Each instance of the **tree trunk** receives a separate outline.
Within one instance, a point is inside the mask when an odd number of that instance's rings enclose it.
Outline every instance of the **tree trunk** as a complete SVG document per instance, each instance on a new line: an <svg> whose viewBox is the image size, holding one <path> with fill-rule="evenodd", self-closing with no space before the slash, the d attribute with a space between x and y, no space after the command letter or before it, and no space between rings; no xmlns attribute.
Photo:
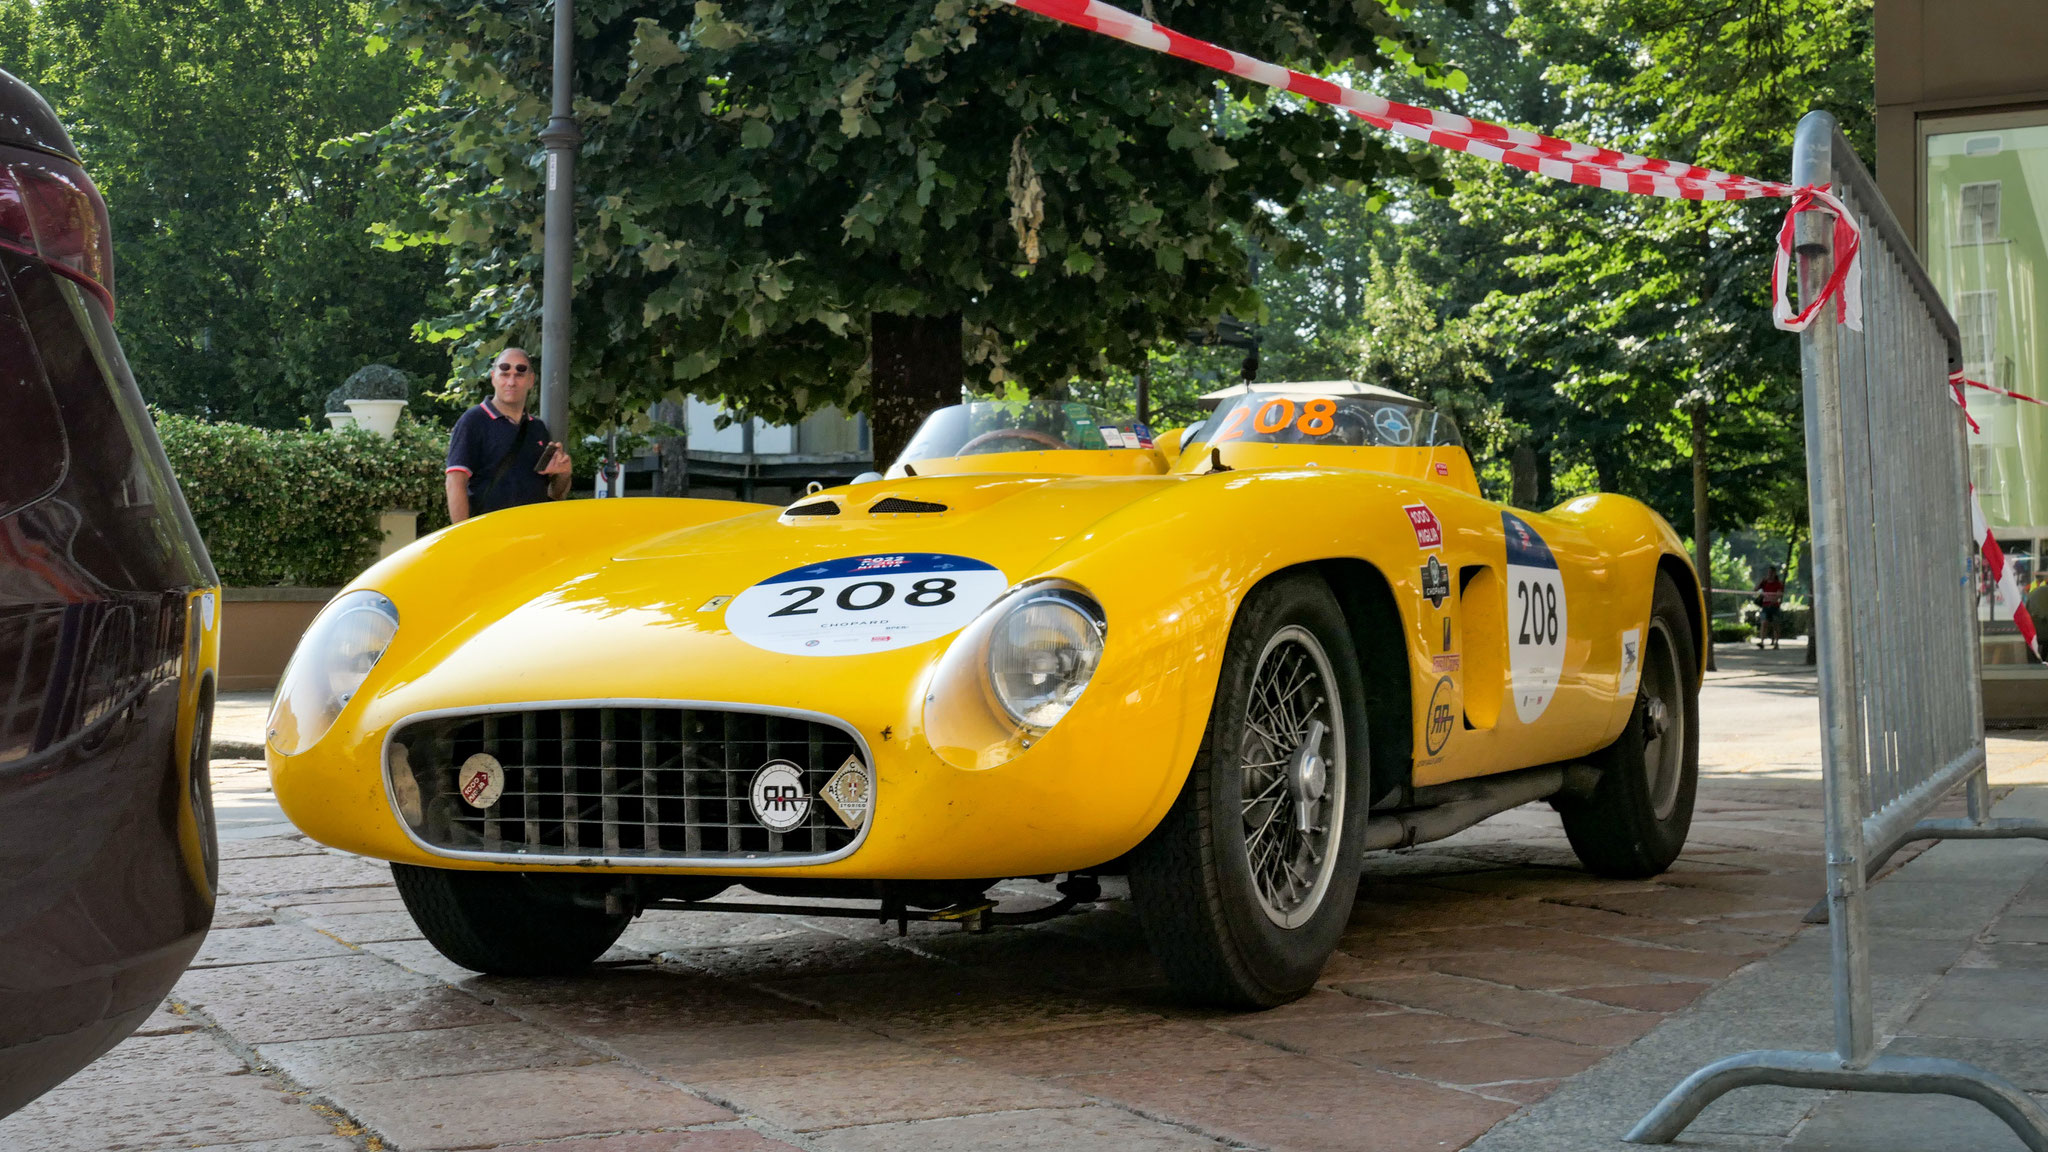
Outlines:
<svg viewBox="0 0 2048 1152"><path fill-rule="evenodd" d="M655 438L655 449L660 457L660 469L657 475L655 495L666 497L687 497L690 490L687 451L687 409L682 405L664 399L651 406L650 415L653 420L683 433L679 436L666 436Z"/></svg>
<svg viewBox="0 0 2048 1152"><path fill-rule="evenodd" d="M1817 666L1818 586L1812 575L1811 535L1810 531L1801 534L1799 545L1800 561L1800 571L1806 576L1808 591L1808 603L1809 621L1807 633L1807 650L1805 662L1808 666Z"/></svg>
<svg viewBox="0 0 2048 1152"><path fill-rule="evenodd" d="M934 410L961 402L964 371L962 316L958 313L939 316L907 316L877 312L870 316L870 379L867 403L876 467L885 470L905 448L923 420Z"/></svg>
<svg viewBox="0 0 2048 1152"><path fill-rule="evenodd" d="M1691 411L1695 558L1698 577L1707 592L1705 599L1707 615L1705 654L1705 670L1715 670L1712 630L1713 587L1709 530L1709 490L1706 451L1707 438L1704 403L1696 403Z"/></svg>
<svg viewBox="0 0 2048 1152"><path fill-rule="evenodd" d="M1526 443L1515 446L1510 455L1511 487L1510 502L1514 507L1533 510L1539 507L1538 461L1536 451Z"/></svg>

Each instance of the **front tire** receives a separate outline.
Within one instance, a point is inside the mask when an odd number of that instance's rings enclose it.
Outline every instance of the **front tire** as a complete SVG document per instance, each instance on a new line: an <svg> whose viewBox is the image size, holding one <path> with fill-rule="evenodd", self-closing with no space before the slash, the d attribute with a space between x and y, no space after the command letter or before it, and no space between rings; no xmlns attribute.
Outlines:
<svg viewBox="0 0 2048 1152"><path fill-rule="evenodd" d="M607 950L623 932L633 917L583 906L572 900L574 878L514 873L452 870L392 863L394 882L415 922L429 942L449 960L473 971L503 976L560 976L582 971Z"/></svg>
<svg viewBox="0 0 2048 1152"><path fill-rule="evenodd" d="M1600 779L1590 798L1557 801L1564 829L1577 857L1591 873L1612 879L1641 879L1661 874L1676 860L1686 841L1693 813L1698 777L1698 657L1686 605L1670 576L1660 573L1656 581L1651 618L1643 639L1641 679L1629 721L1616 741L1589 760L1600 770Z"/></svg>
<svg viewBox="0 0 2048 1152"><path fill-rule="evenodd" d="M1164 820L1132 853L1130 877L1134 902L1154 954L1177 991L1196 1001L1226 1007L1267 1008L1294 1000L1313 987L1346 925L1356 893L1370 794L1364 693L1355 650L1340 606L1321 577L1301 573L1262 585L1248 597L1233 623L1208 728L1185 785Z"/></svg>

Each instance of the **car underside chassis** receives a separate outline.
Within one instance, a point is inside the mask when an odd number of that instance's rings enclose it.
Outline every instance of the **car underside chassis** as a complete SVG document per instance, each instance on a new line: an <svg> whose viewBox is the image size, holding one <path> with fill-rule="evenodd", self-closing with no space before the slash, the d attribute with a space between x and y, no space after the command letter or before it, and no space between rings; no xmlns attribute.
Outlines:
<svg viewBox="0 0 2048 1152"><path fill-rule="evenodd" d="M787 915L868 920L895 925L903 935L911 922L952 923L972 932L1035 923L1070 913L1103 899L1100 878L1092 872L1027 878L1050 886L1051 892L1039 903L1012 902L993 892L1000 880L884 881L720 877L463 871L392 864L396 886L424 935L446 956L465 967L496 975L561 975L576 972L604 953L638 914L653 910L724 914Z"/></svg>

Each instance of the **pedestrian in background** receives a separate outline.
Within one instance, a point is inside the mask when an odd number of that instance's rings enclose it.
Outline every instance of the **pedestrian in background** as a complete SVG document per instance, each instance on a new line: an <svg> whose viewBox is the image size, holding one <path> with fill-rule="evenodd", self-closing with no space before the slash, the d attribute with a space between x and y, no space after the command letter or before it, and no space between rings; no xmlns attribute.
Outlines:
<svg viewBox="0 0 2048 1152"><path fill-rule="evenodd" d="M500 509L565 498L570 488L572 462L560 443L551 440L549 430L539 418L525 413L525 403L536 377L525 350L508 346L493 362L489 380L492 395L460 416L451 434L446 461L446 494L451 524Z"/></svg>
<svg viewBox="0 0 2048 1152"><path fill-rule="evenodd" d="M2024 605L2035 627L2037 636L2048 636L2048 578L2037 577L2024 597ZM2032 663L2040 662L2031 650L2027 650L2027 662Z"/></svg>
<svg viewBox="0 0 2048 1152"><path fill-rule="evenodd" d="M1779 648L1780 623L1784 590L1784 585L1776 566L1769 566L1764 578L1756 587L1756 600L1761 612L1761 618L1757 644L1762 650L1765 633L1767 630L1771 649Z"/></svg>

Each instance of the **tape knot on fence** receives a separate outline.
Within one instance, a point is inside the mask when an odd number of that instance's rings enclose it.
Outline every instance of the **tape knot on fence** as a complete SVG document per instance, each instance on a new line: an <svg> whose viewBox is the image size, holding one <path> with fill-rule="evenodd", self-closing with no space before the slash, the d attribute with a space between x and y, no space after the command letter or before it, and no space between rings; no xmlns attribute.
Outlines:
<svg viewBox="0 0 2048 1152"><path fill-rule="evenodd" d="M1792 201L1780 229L1772 273L1773 322L1779 329L1795 332L1805 331L1829 300L1835 301L1838 319L1850 329L1862 329L1862 305L1860 263L1861 233L1848 208L1824 186L1793 189ZM1793 312L1788 299L1789 265L1795 246L1795 233L1800 212L1823 211L1834 217L1832 244L1834 265L1826 282L1801 311Z"/></svg>

